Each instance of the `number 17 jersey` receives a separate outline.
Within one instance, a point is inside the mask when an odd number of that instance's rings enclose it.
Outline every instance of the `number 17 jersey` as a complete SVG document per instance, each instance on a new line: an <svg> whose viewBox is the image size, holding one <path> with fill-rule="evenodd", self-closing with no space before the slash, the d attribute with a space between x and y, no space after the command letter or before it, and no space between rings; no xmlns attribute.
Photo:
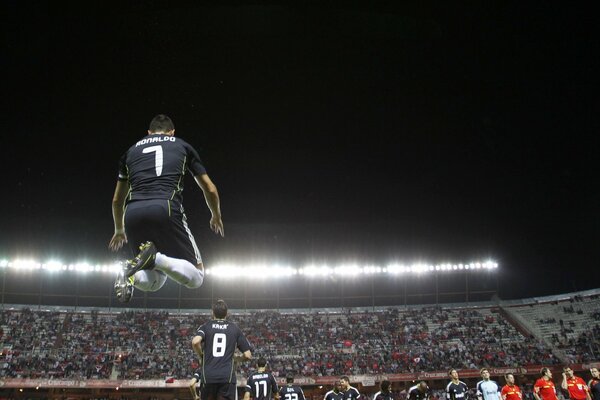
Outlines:
<svg viewBox="0 0 600 400"><path fill-rule="evenodd" d="M203 348L202 373L203 383L236 383L236 375L234 369L234 362L233 358L236 349L239 349L242 353L252 349L250 344L240 329L235 323L224 320L216 319L209 321L197 329L197 335L202 337Z"/></svg>

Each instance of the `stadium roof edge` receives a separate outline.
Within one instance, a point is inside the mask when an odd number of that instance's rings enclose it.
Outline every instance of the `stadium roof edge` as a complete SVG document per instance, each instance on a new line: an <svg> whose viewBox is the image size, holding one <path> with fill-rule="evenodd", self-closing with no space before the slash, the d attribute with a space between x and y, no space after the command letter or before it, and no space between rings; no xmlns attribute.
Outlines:
<svg viewBox="0 0 600 400"><path fill-rule="evenodd" d="M381 311L393 309L404 310L439 307L447 309L467 309L488 308L502 306L508 307L513 306L528 305L569 300L576 296L584 297L600 295L600 287L596 289L523 299L460 303L429 304L413 305L367 307L339 308L314 308L310 309L304 308L260 309L229 309L230 314L239 315L251 312L278 312L282 314L307 313L338 314L353 313L357 314L374 311ZM53 306L49 305L35 306L24 304L2 304L2 310L19 310L27 308L39 311L57 312L68 312L77 311L82 313L96 311L103 313L116 313L134 311L138 312L142 311L165 312L177 315L210 314L211 310L207 309L174 309L152 308L118 308Z"/></svg>

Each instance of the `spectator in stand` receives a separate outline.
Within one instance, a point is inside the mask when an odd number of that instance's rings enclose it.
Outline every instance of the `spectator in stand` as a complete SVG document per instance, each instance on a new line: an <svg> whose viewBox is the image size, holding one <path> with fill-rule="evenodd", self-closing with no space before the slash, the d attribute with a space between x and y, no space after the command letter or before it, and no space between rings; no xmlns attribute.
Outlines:
<svg viewBox="0 0 600 400"><path fill-rule="evenodd" d="M561 386L564 390L568 391L570 400L591 400L589 389L584 380L580 377L575 376L573 371L571 367L568 366L563 368L563 378Z"/></svg>

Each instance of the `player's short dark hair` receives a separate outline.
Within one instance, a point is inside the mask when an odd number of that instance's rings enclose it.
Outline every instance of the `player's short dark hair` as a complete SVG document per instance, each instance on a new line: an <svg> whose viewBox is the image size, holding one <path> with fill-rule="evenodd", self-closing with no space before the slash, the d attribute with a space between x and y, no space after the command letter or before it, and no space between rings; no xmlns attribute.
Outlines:
<svg viewBox="0 0 600 400"><path fill-rule="evenodd" d="M567 365L563 367L563 372L568 371L566 370L572 369L569 365Z"/></svg>
<svg viewBox="0 0 600 400"><path fill-rule="evenodd" d="M381 380L380 387L381 391L386 392L388 392L390 388L391 384L392 383L388 380L383 380L382 382Z"/></svg>
<svg viewBox="0 0 600 400"><path fill-rule="evenodd" d="M514 378L514 374L512 373L506 373L504 376L505 380L507 380L509 376L513 376Z"/></svg>
<svg viewBox="0 0 600 400"><path fill-rule="evenodd" d="M293 383L294 381L294 376L292 374L288 374L286 377L286 383Z"/></svg>
<svg viewBox="0 0 600 400"><path fill-rule="evenodd" d="M264 357L260 357L257 362L257 365L259 368L266 367L267 362L265 358Z"/></svg>
<svg viewBox="0 0 600 400"><path fill-rule="evenodd" d="M218 299L213 305L212 310L215 317L221 319L225 318L227 315L228 308L226 302L222 299Z"/></svg>
<svg viewBox="0 0 600 400"><path fill-rule="evenodd" d="M339 378L341 379L339 380L346 380L344 381L349 382L349 380L348 376L343 376Z"/></svg>
<svg viewBox="0 0 600 400"><path fill-rule="evenodd" d="M453 371L459 372L454 368L452 368L448 370L448 375L451 375Z"/></svg>
<svg viewBox="0 0 600 400"><path fill-rule="evenodd" d="M484 368L486 367L482 368L481 368L479 372L480 372L481 375L484 371L488 371L489 372L488 368Z"/></svg>
<svg viewBox="0 0 600 400"><path fill-rule="evenodd" d="M540 373L543 377L549 370L549 368L545 367L543 367L544 368L541 368Z"/></svg>
<svg viewBox="0 0 600 400"><path fill-rule="evenodd" d="M161 114L157 114L151 121L149 127L149 132L167 132L175 129L172 121L167 115Z"/></svg>

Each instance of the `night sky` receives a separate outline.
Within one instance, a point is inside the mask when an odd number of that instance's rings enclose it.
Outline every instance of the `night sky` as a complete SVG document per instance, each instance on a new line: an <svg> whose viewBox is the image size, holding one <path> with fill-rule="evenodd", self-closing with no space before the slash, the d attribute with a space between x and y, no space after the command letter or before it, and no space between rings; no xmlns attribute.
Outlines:
<svg viewBox="0 0 600 400"><path fill-rule="evenodd" d="M226 237L220 240L208 228L209 213L199 189L188 176L184 198L188 218L207 265L216 260L278 259L292 262L361 260L384 264L390 261L467 262L492 258L500 263L501 297L509 298L571 291L599 287L600 232L598 167L599 89L598 25L596 15L579 3L445 2L429 8L366 2L364 6L295 6L241 2L215 6L162 1L126 2L115 7L98 2L67 7L57 3L4 1L2 5L3 135L2 157L4 210L0 225L0 255L114 260L106 248L112 233L111 203L119 158L130 145L144 136L152 116L162 112L173 118L177 134L196 147L220 193Z"/></svg>

